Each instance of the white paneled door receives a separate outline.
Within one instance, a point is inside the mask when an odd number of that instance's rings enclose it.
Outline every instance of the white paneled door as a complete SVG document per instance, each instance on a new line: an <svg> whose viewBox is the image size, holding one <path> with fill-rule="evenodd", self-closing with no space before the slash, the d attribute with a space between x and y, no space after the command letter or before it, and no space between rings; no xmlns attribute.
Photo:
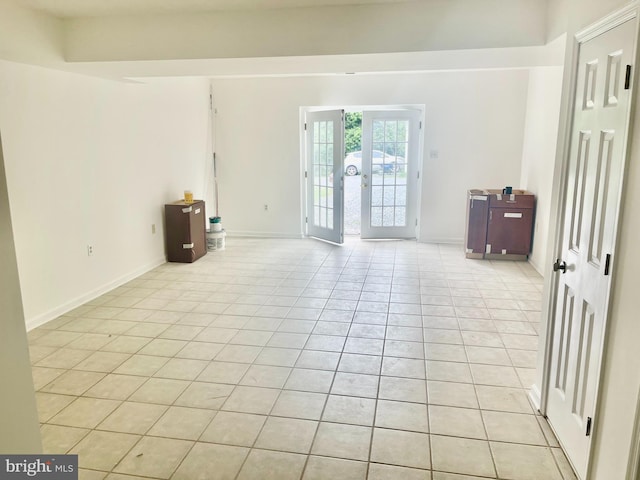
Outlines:
<svg viewBox="0 0 640 480"><path fill-rule="evenodd" d="M343 243L343 170L344 148L344 110L333 110L333 111L306 112L306 135L307 163L306 167L307 183L307 235L339 244Z"/></svg>
<svg viewBox="0 0 640 480"><path fill-rule="evenodd" d="M612 269L616 262L613 252L626 150L630 96L630 66L634 58L635 18L581 43L580 48L569 162L566 181L561 259L555 262L554 269L559 277L558 281L548 394L547 417L580 478L587 478L602 354Z"/></svg>
<svg viewBox="0 0 640 480"><path fill-rule="evenodd" d="M363 111L361 195L361 237L366 239L381 238L415 238L417 222L418 161L419 149L420 112L411 110Z"/></svg>

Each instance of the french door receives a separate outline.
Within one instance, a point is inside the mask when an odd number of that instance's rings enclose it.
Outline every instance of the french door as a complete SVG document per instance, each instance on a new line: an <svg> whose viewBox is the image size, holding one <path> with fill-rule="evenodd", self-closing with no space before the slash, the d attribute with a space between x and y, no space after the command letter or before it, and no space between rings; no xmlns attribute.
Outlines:
<svg viewBox="0 0 640 480"><path fill-rule="evenodd" d="M307 235L339 244L344 242L343 207L344 113L343 109L330 111L307 112L305 118L307 161L306 169L307 181Z"/></svg>
<svg viewBox="0 0 640 480"><path fill-rule="evenodd" d="M420 112L411 110L399 110L397 111L364 111L362 127L361 222L361 237L366 239L387 238L416 238L417 204Z"/></svg>
<svg viewBox="0 0 640 480"><path fill-rule="evenodd" d="M635 20L630 20L580 44L571 142L565 192L561 258L553 266L558 275L546 414L552 427L580 478L587 478L603 345L611 278L610 273L616 262L613 252L626 150L630 97L630 71L634 56Z"/></svg>

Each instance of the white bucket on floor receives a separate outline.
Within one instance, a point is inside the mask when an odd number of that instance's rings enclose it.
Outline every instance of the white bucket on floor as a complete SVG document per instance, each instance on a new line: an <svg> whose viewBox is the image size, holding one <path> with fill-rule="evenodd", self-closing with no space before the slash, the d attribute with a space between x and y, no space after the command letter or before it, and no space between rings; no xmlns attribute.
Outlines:
<svg viewBox="0 0 640 480"><path fill-rule="evenodd" d="M207 250L212 251L223 250L225 247L225 242L226 232L223 230L219 231L207 231Z"/></svg>

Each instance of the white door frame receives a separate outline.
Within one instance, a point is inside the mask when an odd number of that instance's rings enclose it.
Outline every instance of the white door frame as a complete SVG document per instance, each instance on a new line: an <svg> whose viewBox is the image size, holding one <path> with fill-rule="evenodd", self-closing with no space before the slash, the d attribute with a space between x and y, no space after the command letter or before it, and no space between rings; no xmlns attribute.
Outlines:
<svg viewBox="0 0 640 480"><path fill-rule="evenodd" d="M338 110L342 109L346 112L355 112L373 110L386 110L390 111L403 110L419 111L419 119L421 126L419 134L418 149L418 158L417 171L418 179L416 191L416 213L418 221L415 232L416 239L420 238L421 222L420 224L421 212L422 190L422 171L424 163L424 146L425 104L413 104L399 105L395 105L359 105L317 106L312 106L300 107L299 116L300 160L300 183L301 187L300 196L300 203L301 207L300 211L301 237L308 237L305 221L306 221L307 203L307 179L305 178L306 162L305 133L305 118L307 112L314 112L328 110Z"/></svg>
<svg viewBox="0 0 640 480"><path fill-rule="evenodd" d="M557 293L559 278L552 270L553 259L558 258L562 252L565 198L566 194L566 179L568 171L572 134L573 107L576 95L576 85L578 73L579 47L583 43L630 20L634 20L636 25L636 46L638 38L638 5L634 3L612 13L582 30L567 42L565 70L570 72L564 83L563 88L568 94L563 100L561 107L562 115L559 134L560 139L556 154L557 159L553 186L554 196L553 200L554 209L553 230L549 238L553 243L552 254L545 267L545 287L543 303L543 312L548 320L544 334L544 348L542 354L542 377L539 392L534 389L531 393L531 398L542 414L546 415L551 375L553 337L554 333ZM640 70L638 60L639 51L636 47L632 78L633 89L625 129L625 150L623 172L617 198L617 217L615 221L614 242L612 253L614 273L620 226L620 215L622 194L629 162L631 121L634 115L638 83L636 79ZM600 418L599 412L601 392L602 366L600 360L599 369L599 377L597 381L592 445L598 435ZM611 292L615 287L615 272L606 299L607 320L604 325L601 359L605 357L608 338L608 321L611 311ZM593 450L591 448L587 472L587 479L593 466Z"/></svg>

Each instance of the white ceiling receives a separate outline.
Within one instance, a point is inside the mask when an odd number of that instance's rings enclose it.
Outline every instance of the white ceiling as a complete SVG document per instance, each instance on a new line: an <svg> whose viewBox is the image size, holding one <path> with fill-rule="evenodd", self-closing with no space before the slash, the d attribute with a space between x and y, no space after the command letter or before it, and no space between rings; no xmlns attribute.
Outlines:
<svg viewBox="0 0 640 480"><path fill-rule="evenodd" d="M413 1L425 2L430 0L11 0L15 3L24 7L44 12L57 17L88 17L122 15L174 13L187 12L192 13L196 12L265 9L323 6L354 5L394 3Z"/></svg>

